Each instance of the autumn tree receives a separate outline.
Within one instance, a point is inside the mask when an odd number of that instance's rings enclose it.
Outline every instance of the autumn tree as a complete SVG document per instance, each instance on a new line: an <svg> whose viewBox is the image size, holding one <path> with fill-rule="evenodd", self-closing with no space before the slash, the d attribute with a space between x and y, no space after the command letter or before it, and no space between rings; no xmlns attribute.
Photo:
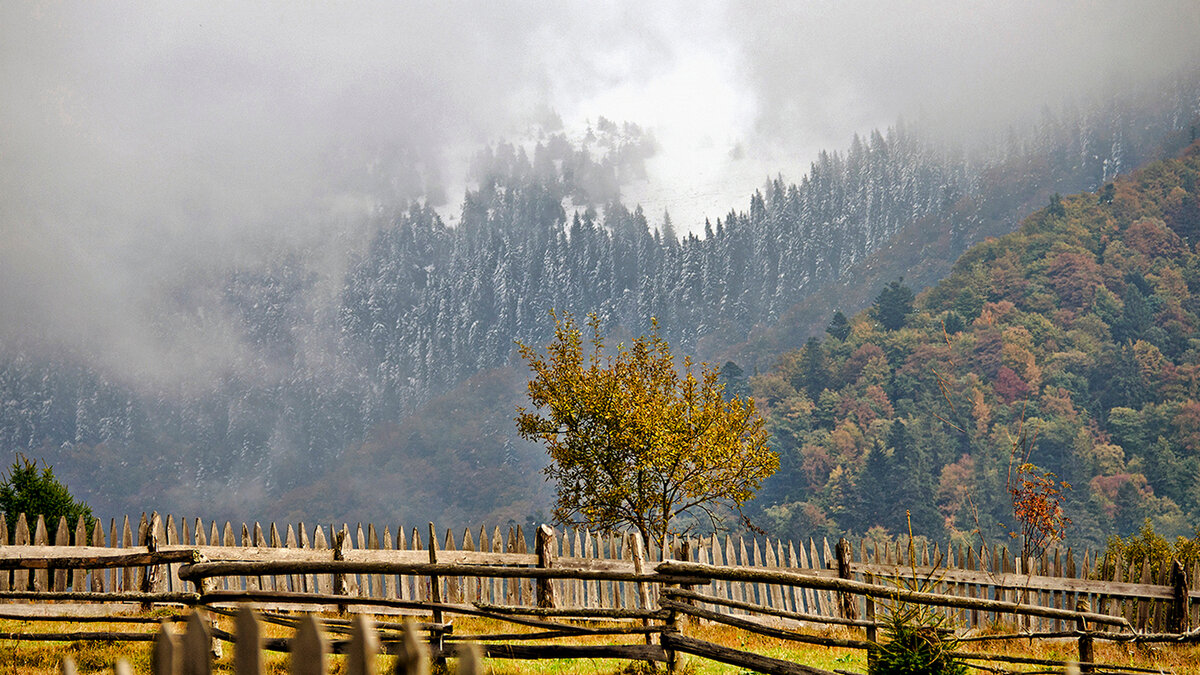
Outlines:
<svg viewBox="0 0 1200 675"><path fill-rule="evenodd" d="M516 422L522 437L545 443L551 460L544 473L557 484L558 496L554 511L556 521L605 529L627 524L636 528L645 539L661 543L668 535L684 533L700 521L717 526L723 508L739 509L777 468L779 459L767 446L767 432L751 398L724 398L718 371L701 363L698 374L688 358L678 370L666 341L659 335L656 322L650 334L607 352L598 317L589 315L587 341L571 315L555 316L555 337L545 351L519 344L520 352L534 374L527 387L533 409L519 407Z"/></svg>

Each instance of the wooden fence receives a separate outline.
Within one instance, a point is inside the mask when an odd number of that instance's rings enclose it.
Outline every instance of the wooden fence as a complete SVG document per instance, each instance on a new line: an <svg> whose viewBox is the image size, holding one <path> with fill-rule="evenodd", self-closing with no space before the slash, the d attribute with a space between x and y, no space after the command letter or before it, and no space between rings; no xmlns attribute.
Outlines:
<svg viewBox="0 0 1200 675"><path fill-rule="evenodd" d="M348 621L349 630L344 639L332 643L313 614L297 618L293 636L282 645L265 639L262 621L253 609L244 607L237 613L235 631L231 634L214 630L201 611L194 612L187 621L186 630L178 635L164 623L154 639L151 669L153 675L188 675L213 672L213 638L230 639L234 644L234 675L261 675L265 672L263 654L266 647L289 651L293 655L290 671L293 675L326 675L328 667L327 655L331 652L345 654L345 675L373 675L378 672L377 656L383 652L396 654L393 672L399 675L429 675L431 658L426 642L419 635L414 622L406 622L401 630L382 637L371 617L360 614ZM461 643L453 652L459 675L483 674L482 653L474 643ZM66 656L59 665L63 675L77 675L74 660ZM115 675L131 675L132 671L127 660L120 658L114 666Z"/></svg>
<svg viewBox="0 0 1200 675"><path fill-rule="evenodd" d="M552 579L541 584L541 593L552 593L556 607L569 610L644 611L658 608L660 588L632 578L668 558L710 565L789 570L825 577L923 586L940 594L1070 610L1083 601L1099 613L1123 617L1137 630L1164 631L1186 624L1200 625L1200 592L1191 591L1200 575L1200 563L1178 570L1167 561L1142 560L1127 568L1085 552L1081 560L1069 549L1024 562L1003 548L875 545L831 546L829 540L800 542L712 535L670 541L665 552L630 533L608 533L540 528L542 534L530 541L521 527L467 529L458 537L449 529L439 538L433 526L412 530L356 526L255 525L210 522L142 514L135 529L130 518L110 521L107 534L98 520L88 532L82 518L73 529L60 521L53 543L40 516L31 532L25 515L18 515L11 538L6 517L0 513L0 542L12 542L9 548L0 546L0 599L22 597L23 593L56 592L83 599L138 592L185 599L199 589L179 577L180 564L194 560L318 563L324 561L606 569L630 574L631 579ZM211 580L207 595L232 599L253 594L345 595L351 603L385 599L536 607L539 588L532 576L503 578L457 574L440 578L416 574L350 573L231 574ZM869 603L860 597L853 608L839 604L832 592L760 582L712 581L704 592L729 603L712 608L728 614L746 603L799 615L846 619L865 616ZM104 567L70 569L47 558L42 568L20 560L37 558L36 546L72 547L77 558L105 556ZM1001 620L999 613L973 610L955 618L966 628L981 627ZM1063 620L1038 616L1022 621L1023 629L1063 630ZM168 563L148 567L146 554Z"/></svg>
<svg viewBox="0 0 1200 675"><path fill-rule="evenodd" d="M985 625L1012 626L1023 635L1078 637L1082 661L1086 662L1093 639L1194 640L1200 594L1187 589L1197 570L1164 564L1156 585L1148 560L1131 570L1061 551L1038 561L1013 560L1005 551L852 545L843 539L836 546L714 536L671 541L664 551L644 547L639 536L538 528L531 546L521 528L466 533L457 541L450 531L439 542L434 526L393 537L389 528L329 528L279 528L242 525L240 545L231 524L177 523L153 514L140 520L136 540L129 519L110 523L108 540L99 524L89 534L81 521L72 531L60 520L54 545L49 545L46 525L38 518L31 538L27 519L19 515L11 545L0 546L0 599L162 603L224 607L245 601L275 607L431 614L430 641L439 654L449 631L443 613L489 616L542 629L541 635L578 636L588 632L561 619L641 620L641 626L626 623L595 629L606 635L645 635L647 643L587 647L483 645L488 657L610 657L673 663L676 652L690 653L767 672L811 672L686 637L679 629L679 617L690 616L789 640L866 649L874 638L880 603L913 602L941 607L962 630ZM835 624L866 630L866 640L807 635L796 627ZM9 541L7 521L0 515L0 542ZM39 639L21 635L7 634L9 639Z"/></svg>

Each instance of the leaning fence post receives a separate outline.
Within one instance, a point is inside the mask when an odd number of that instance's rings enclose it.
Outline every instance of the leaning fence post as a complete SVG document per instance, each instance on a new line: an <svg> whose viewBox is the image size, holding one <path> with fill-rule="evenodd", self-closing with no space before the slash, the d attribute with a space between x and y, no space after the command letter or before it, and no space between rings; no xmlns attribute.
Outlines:
<svg viewBox="0 0 1200 675"><path fill-rule="evenodd" d="M1076 628L1080 633L1078 649L1079 653L1080 669L1080 673L1090 673L1094 672L1094 666L1092 665L1094 661L1093 638L1088 632L1087 620L1082 616L1076 618ZM1076 604L1076 612L1090 612L1090 604L1085 600L1079 600Z"/></svg>
<svg viewBox="0 0 1200 675"><path fill-rule="evenodd" d="M547 569L554 567L556 536L555 531L549 525L543 524L536 530L535 543L536 552L538 563L538 568ZM553 584L553 580L548 578L538 578L536 583L537 591L537 608L555 608L555 596Z"/></svg>
<svg viewBox="0 0 1200 675"><path fill-rule="evenodd" d="M1167 614L1166 632L1180 634L1186 632L1188 628L1188 591L1187 580L1181 563L1177 560L1173 560L1171 570L1171 580L1173 595Z"/></svg>
<svg viewBox="0 0 1200 675"><path fill-rule="evenodd" d="M853 580L853 576L851 571L852 549L847 539L841 537L836 546L836 552L838 575L840 579ZM839 591L839 598L842 616L848 619L857 619L856 603L852 594L846 591Z"/></svg>

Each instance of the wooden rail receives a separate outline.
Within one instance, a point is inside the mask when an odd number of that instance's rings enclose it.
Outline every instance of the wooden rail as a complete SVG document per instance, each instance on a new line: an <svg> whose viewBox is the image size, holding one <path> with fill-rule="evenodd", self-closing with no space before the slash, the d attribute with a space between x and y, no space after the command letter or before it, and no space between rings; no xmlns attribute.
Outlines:
<svg viewBox="0 0 1200 675"><path fill-rule="evenodd" d="M1111 635L1134 636L1152 631L1182 639L1197 622L1200 592L1188 589L1198 570L1160 562L1158 575L1147 560L1124 571L1110 561L1093 562L1089 552L1078 565L1069 549L1035 561L1012 558L1004 549L870 546L810 541L803 543L715 536L671 541L663 548L644 545L636 534L554 530L542 525L531 550L522 529L465 531L460 540L449 531L434 545L436 529L404 531L358 525L352 537L349 527L305 527L241 526L241 545L231 523L190 523L152 514L141 518L136 539L128 518L110 523L111 547L102 527L77 523L74 533L60 520L56 545L47 544L46 525L38 518L31 538L27 519L20 515L11 538L5 516L0 514L0 599L57 600L223 606L241 602L312 610L326 608L434 614L434 625L443 625L441 613L497 617L551 633L580 634L572 625L546 619L643 620L646 636L670 631L678 615L689 615L740 626L762 624L761 617L787 622L824 623L864 630L874 640L875 619L889 602L920 602L943 608L961 630L1000 620L1012 622L1015 632L1096 636L1095 625L1120 631ZM483 650L525 658L550 645L484 645ZM628 645L611 645L621 653L647 656Z"/></svg>

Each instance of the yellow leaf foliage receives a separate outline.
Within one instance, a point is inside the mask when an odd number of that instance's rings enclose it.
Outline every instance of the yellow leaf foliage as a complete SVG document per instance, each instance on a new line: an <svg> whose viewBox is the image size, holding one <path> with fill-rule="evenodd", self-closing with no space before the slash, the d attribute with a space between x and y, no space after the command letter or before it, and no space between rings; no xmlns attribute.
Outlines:
<svg viewBox="0 0 1200 675"><path fill-rule="evenodd" d="M725 400L717 371L701 363L698 374L688 358L678 370L667 343L656 330L607 352L597 316L589 315L590 340L585 348L583 334L570 314L556 317L555 338L544 352L521 344L518 349L533 373L527 391L532 408L519 407L516 422L521 436L544 443L552 460L544 473L557 484L558 494L554 514L557 521L604 529L630 524L654 542L685 531L698 522L716 524L723 506L739 509L778 467L778 458L766 443L768 434L751 398Z"/></svg>

